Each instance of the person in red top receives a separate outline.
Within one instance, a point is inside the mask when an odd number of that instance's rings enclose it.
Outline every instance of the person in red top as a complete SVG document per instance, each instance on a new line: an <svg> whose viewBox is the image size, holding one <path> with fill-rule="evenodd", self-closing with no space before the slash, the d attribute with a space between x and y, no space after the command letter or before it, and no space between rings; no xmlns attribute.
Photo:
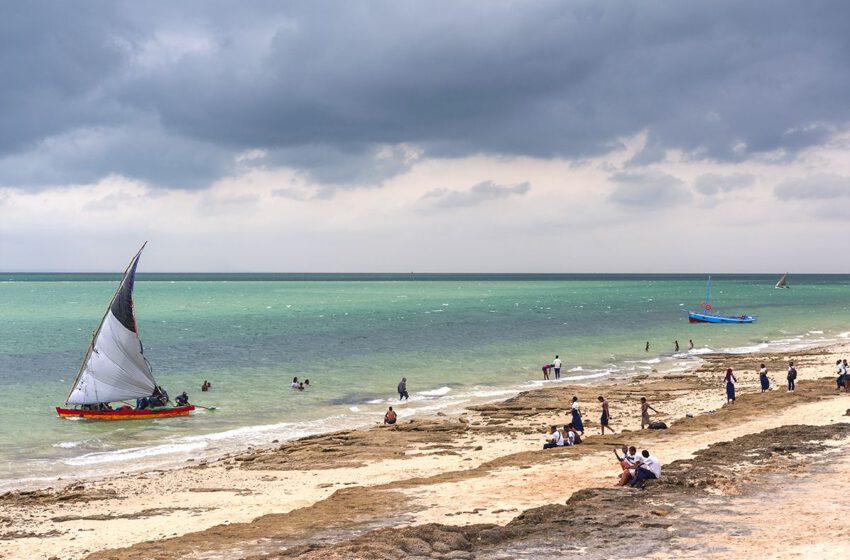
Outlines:
<svg viewBox="0 0 850 560"><path fill-rule="evenodd" d="M552 368L551 364L546 363L548 364L544 365L542 369L543 373L543 379L545 380L550 380L549 373L551 366Z"/></svg>
<svg viewBox="0 0 850 560"><path fill-rule="evenodd" d="M389 406L384 418L384 424L388 424L391 425L396 423L397 419L397 415L391 406Z"/></svg>

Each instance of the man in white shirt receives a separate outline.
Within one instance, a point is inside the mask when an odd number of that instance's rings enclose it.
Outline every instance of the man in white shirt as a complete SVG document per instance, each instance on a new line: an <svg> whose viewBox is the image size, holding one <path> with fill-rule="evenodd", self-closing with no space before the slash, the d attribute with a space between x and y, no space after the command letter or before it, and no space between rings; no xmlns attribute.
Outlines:
<svg viewBox="0 0 850 560"><path fill-rule="evenodd" d="M552 364L553 369L554 367L555 378L556 380L560 379L560 372L562 363L557 354Z"/></svg>
<svg viewBox="0 0 850 560"><path fill-rule="evenodd" d="M549 437L549 442L544 444L543 449L549 449L555 447L564 445L564 440L562 435L559 431L557 427L553 425L551 428L551 433Z"/></svg>
<svg viewBox="0 0 850 560"><path fill-rule="evenodd" d="M644 481L648 479L659 479L661 474L661 465L659 460L650 454L648 450L643 450L636 463L636 467L634 476L632 480L629 484L630 487L643 487Z"/></svg>

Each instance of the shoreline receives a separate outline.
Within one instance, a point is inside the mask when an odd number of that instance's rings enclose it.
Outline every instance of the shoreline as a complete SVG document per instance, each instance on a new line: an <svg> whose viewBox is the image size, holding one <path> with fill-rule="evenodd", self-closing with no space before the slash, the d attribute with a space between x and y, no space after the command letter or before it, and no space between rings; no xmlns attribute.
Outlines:
<svg viewBox="0 0 850 560"><path fill-rule="evenodd" d="M376 406L377 401L350 404L350 414L300 422L296 435L288 435L294 424L286 421L245 425L200 435L180 436L143 446L90 452L66 458L49 460L64 464L55 475L39 476L29 479L14 477L0 480L0 494L8 491L37 489L75 482L88 482L102 478L155 470L180 468L188 459L216 461L238 453L247 447L260 447L273 440L290 441L334 432L332 421L346 422L353 428L366 429L380 421L384 411L376 411L368 416L358 408L365 406ZM427 394L447 387L419 391L425 397L407 412L408 402L400 403L390 398L377 400L381 406L401 406L404 418L430 418L438 413L455 414L470 406L497 401L527 391L553 386L626 382L633 377L647 374L654 375L691 371L701 366L701 356L716 354L740 355L753 352L800 351L845 344L849 333L842 332L831 338L819 340L805 340L822 333L807 332L777 340L753 342L747 346L713 349L707 346L697 347L694 351L656 355L646 359L622 359L605 367L576 367L568 369L560 381L546 381L528 378L491 389L466 387L459 392L434 397ZM246 435L252 439L249 445L240 440ZM494 393L478 397L476 393ZM85 472L73 471L81 466ZM62 442L68 444L80 442Z"/></svg>
<svg viewBox="0 0 850 560"><path fill-rule="evenodd" d="M662 461L683 460L713 442L789 424L789 411L799 407L820 412L823 402L837 400L823 388L834 389L828 356L850 353L847 343L793 352L802 359L800 381L815 396L798 398L774 390L764 396L776 409L750 411L737 405L722 406L725 399L716 369L721 362L751 366L738 370L742 400L749 402L756 383L752 362L769 361L775 379L778 365L790 355L781 353L705 354L692 372L640 375L624 380L607 379L593 384L552 384L526 391L505 400L471 406L464 412L439 412L432 417L405 419L399 424L315 435L265 448L250 448L215 461L201 460L182 468L146 471L72 484L58 490L7 493L0 497L0 519L6 519L0 544L0 556L30 551L29 557L82 556L113 547L175 537L157 557L176 557L183 540L212 551L236 546L247 555L318 536L316 519L325 519L339 540L378 528L391 510L393 526L440 522L455 526L477 522L506 524L526 509L561 501L569 494L595 487L615 475L610 450L623 436L596 436L594 393L604 392L611 401L614 427L661 450ZM539 449L548 422L563 422L565 405L573 391L582 394L589 437L582 446L543 452ZM634 432L637 414L622 415L622 408L644 393L672 428L662 432ZM528 481L554 465L570 473L571 485L528 495L527 487L544 488ZM311 514L299 525L301 533L275 537L282 517ZM132 558L152 551L150 543L114 553L99 553L98 558ZM722 427L719 416L731 414L742 426ZM127 542L117 543L103 536L120 530ZM85 503L86 515L68 518L78 503ZM158 488L168 491L168 501L144 500L158 494ZM340 506L355 512L339 519ZM475 484L476 491L471 495L465 484ZM271 539L271 544L258 544L255 539Z"/></svg>

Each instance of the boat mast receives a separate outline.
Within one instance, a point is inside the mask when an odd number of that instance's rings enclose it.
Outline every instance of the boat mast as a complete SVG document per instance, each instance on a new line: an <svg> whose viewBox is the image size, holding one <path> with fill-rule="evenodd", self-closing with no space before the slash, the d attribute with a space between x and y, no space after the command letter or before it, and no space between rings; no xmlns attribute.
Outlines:
<svg viewBox="0 0 850 560"><path fill-rule="evenodd" d="M146 245L147 240L139 250L126 267L121 280L100 322L98 327L94 332L86 353L71 386L69 393L66 398L65 405L66 407L73 393L89 359L93 350L94 345L108 314L109 313L116 298L126 280L127 273L133 264L139 257Z"/></svg>
<svg viewBox="0 0 850 560"><path fill-rule="evenodd" d="M709 305L710 290L711 282L711 278L709 275L706 289L706 293L704 305L704 309L707 313L710 309L707 309Z"/></svg>

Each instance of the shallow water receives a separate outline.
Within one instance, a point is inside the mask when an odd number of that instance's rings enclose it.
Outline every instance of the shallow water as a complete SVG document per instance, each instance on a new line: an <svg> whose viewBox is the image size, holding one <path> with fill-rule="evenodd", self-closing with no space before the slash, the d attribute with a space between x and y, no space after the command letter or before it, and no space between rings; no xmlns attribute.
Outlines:
<svg viewBox="0 0 850 560"><path fill-rule="evenodd" d="M416 410L437 410L481 398L498 398L541 383L541 365L561 354L564 379L585 380L658 368L683 369L701 352L715 350L744 351L805 345L850 337L850 275L791 276L791 290L772 289L778 275L715 276L712 305L726 314L752 313L760 317L754 325L691 325L685 314L704 300L705 277L660 275L491 276L481 275L319 275L141 275L137 278L135 303L139 331L158 381L174 395L186 389L195 404L218 407L215 412L200 411L195 417L114 424L60 420L52 409L63 402L87 345L117 285L118 275L0 275L0 488L25 484L24 479L110 472L223 452L236 447L376 422L391 403L405 416ZM394 388L402 376L407 376L411 401L398 405ZM293 377L309 378L313 387L301 394L288 388ZM212 392L199 392L203 379L213 382ZM687 339L694 339L696 350L688 354ZM673 341L678 339L682 351L674 356Z"/></svg>

